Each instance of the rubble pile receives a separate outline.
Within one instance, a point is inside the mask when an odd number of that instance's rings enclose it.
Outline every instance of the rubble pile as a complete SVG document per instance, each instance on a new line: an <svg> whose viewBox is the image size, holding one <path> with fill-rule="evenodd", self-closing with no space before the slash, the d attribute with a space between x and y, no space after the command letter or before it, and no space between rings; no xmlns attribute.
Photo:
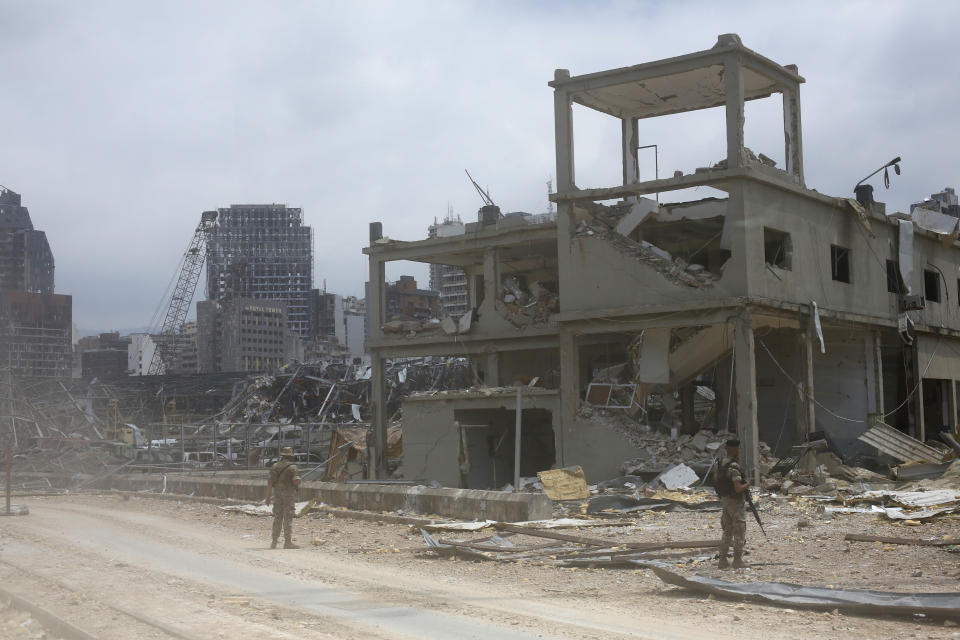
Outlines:
<svg viewBox="0 0 960 640"><path fill-rule="evenodd" d="M706 269L701 265L688 262L646 241L636 241L617 232L616 225L629 209L621 207L603 207L593 212L590 217L579 222L575 234L582 237L597 237L605 240L622 253L646 263L666 278L676 284L696 288L710 288L720 276Z"/></svg>
<svg viewBox="0 0 960 640"><path fill-rule="evenodd" d="M519 327L531 324L544 324L548 322L551 315L559 310L559 296L548 285L542 282L532 282L528 285L518 276L512 275L503 279L503 296L496 306L506 320Z"/></svg>

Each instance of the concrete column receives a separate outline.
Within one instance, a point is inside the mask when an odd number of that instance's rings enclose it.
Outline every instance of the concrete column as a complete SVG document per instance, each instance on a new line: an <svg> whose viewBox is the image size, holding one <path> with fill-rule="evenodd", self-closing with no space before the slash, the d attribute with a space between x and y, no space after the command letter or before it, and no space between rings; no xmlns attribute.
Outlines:
<svg viewBox="0 0 960 640"><path fill-rule="evenodd" d="M387 410L387 390L384 361L379 350L373 349L371 353L371 363L372 367L371 376L371 424L373 428L372 451L373 455L369 461L369 467L368 472L372 479L383 479L387 477L387 460L386 456L388 419Z"/></svg>
<svg viewBox="0 0 960 640"><path fill-rule="evenodd" d="M949 385L948 394L948 406L949 414L947 423L950 427L952 433L956 434L960 425L958 419L957 392L956 387L956 383L953 379L949 379L945 382Z"/></svg>
<svg viewBox="0 0 960 640"><path fill-rule="evenodd" d="M757 463L759 456L759 440L757 416L756 372L755 345L752 317L749 309L745 309L736 321L734 347L735 371L735 394L737 413L737 429L744 457L744 470L748 477L752 477L755 485L759 487L759 470Z"/></svg>
<svg viewBox="0 0 960 640"><path fill-rule="evenodd" d="M562 193L573 188L575 180L574 161L574 151L572 113L572 105L569 96L564 89L555 89L554 98L555 120L556 177L558 193ZM564 69L556 69L554 79L560 81L570 78L569 70Z"/></svg>
<svg viewBox="0 0 960 640"><path fill-rule="evenodd" d="M813 358L814 340L811 326L812 322L808 322L806 326L797 332L800 358L800 373L798 378L796 432L798 443L806 441L808 434L815 430L815 405L813 401Z"/></svg>
<svg viewBox="0 0 960 640"><path fill-rule="evenodd" d="M493 304L497 301L502 299L500 293L501 289L500 272L497 248L491 247L485 250L483 267L484 283L484 297Z"/></svg>
<svg viewBox="0 0 960 640"><path fill-rule="evenodd" d="M916 343L909 347L911 360L911 369L913 373L913 384L907 389L908 395L912 390L913 394L908 405L912 411L911 416L913 419L914 433L912 435L921 441L925 441L925 422L923 396L923 386L922 371L919 361L918 347Z"/></svg>
<svg viewBox="0 0 960 640"><path fill-rule="evenodd" d="M789 88L785 88L782 93L783 99L783 109L784 123L786 171L798 177L802 186L804 182L802 144L801 110L800 106L799 85Z"/></svg>
<svg viewBox="0 0 960 640"><path fill-rule="evenodd" d="M565 466L576 461L567 461L565 457L564 441L566 432L574 428L575 417L580 405L580 366L579 351L575 334L570 329L561 329L559 336L560 348L560 436L557 443L559 466Z"/></svg>
<svg viewBox="0 0 960 640"><path fill-rule="evenodd" d="M486 355L485 380L485 384L490 387L500 387L499 364L500 357L498 352L494 352Z"/></svg>
<svg viewBox="0 0 960 640"><path fill-rule="evenodd" d="M731 169L741 168L744 164L744 89L740 56L736 54L730 54L724 58L724 85L726 96L727 159L727 166Z"/></svg>
<svg viewBox="0 0 960 640"><path fill-rule="evenodd" d="M385 320L385 302L384 298L385 284L385 262L373 256L369 256L369 287L367 301L367 319L370 339L382 337L381 328Z"/></svg>
<svg viewBox="0 0 960 640"><path fill-rule="evenodd" d="M638 140L638 118L621 118L622 134L622 154L623 176L623 185L639 182L639 171L637 154Z"/></svg>
<svg viewBox="0 0 960 640"><path fill-rule="evenodd" d="M879 332L874 331L872 334L872 347L875 375L875 391L876 399L875 410L882 421L885 412L884 391L883 363L882 358L882 338Z"/></svg>

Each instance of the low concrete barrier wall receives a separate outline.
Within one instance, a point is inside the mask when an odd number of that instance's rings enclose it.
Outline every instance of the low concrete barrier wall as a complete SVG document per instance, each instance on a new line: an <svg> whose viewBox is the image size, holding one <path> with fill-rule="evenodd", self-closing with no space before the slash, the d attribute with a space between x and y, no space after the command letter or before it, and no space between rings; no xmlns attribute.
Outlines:
<svg viewBox="0 0 960 640"><path fill-rule="evenodd" d="M298 500L314 499L329 505L358 510L415 513L464 520L484 519L511 522L552 518L552 501L543 494L521 493L400 485L387 485L304 481L299 491ZM266 483L265 478L255 479L168 475L165 488L167 493L235 499L257 503L264 498ZM164 490L164 477L158 474L132 474L109 477L97 484L97 488L137 491L144 490Z"/></svg>

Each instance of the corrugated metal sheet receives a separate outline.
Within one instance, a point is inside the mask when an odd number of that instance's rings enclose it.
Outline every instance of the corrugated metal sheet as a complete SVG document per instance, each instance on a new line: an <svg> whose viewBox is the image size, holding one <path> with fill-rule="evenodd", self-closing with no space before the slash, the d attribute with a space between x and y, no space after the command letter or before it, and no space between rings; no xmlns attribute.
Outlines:
<svg viewBox="0 0 960 640"><path fill-rule="evenodd" d="M858 439L876 448L880 451L904 462L916 461L929 462L943 464L952 454L940 451L926 445L921 442L878 420L874 419L870 428L858 437Z"/></svg>

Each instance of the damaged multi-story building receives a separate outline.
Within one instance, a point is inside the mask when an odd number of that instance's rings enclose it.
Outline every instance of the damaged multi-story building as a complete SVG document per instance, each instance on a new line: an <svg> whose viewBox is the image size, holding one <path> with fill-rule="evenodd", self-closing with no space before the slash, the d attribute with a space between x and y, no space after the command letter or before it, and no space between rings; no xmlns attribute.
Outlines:
<svg viewBox="0 0 960 640"><path fill-rule="evenodd" d="M68 377L72 375L73 361L72 296L54 293L54 258L44 231L34 229L28 209L22 205L21 195L0 186L0 365L17 376Z"/></svg>
<svg viewBox="0 0 960 640"><path fill-rule="evenodd" d="M820 194L805 183L798 68L776 63L744 46L732 33L702 52L578 76L559 68L553 77L557 220L513 220L492 214L466 226L464 235L405 242L383 237L381 223L371 223L369 304L374 451L381 474L385 468L386 402L394 381L385 378L386 360L416 355L469 356L478 385L469 389L411 396L404 401L404 476L471 488L500 486L516 474L579 464L596 481L621 474L620 463L642 452L628 435L586 415L584 405L615 407L644 419L645 399L654 394L678 399L678 429L715 428L740 434L750 475L756 474L761 440L781 456L814 432L823 432L845 458L877 452L856 438L879 420L923 441L942 427L957 428L957 381L960 376L960 285L955 268L960 262L957 219L935 210L888 214L866 184L857 189L857 198ZM470 311L448 322L390 332L386 322L385 264L396 259L455 266L466 272ZM641 181L637 149L670 142L640 137L656 129L657 118L710 109L722 110L725 146L702 152L720 161ZM575 176L573 105L614 118L621 132L619 184L580 187ZM745 102L763 99L782 107L784 148L750 150L745 140ZM690 424L696 386L707 387L716 404L700 424ZM852 179L866 172L851 166Z"/></svg>
<svg viewBox="0 0 960 640"><path fill-rule="evenodd" d="M286 307L288 329L304 339L316 334L313 280L313 241L312 228L303 224L303 210L279 204L249 205L233 205L203 214L204 218L211 221L206 230L207 299L220 302L235 298L246 298L280 302Z"/></svg>

